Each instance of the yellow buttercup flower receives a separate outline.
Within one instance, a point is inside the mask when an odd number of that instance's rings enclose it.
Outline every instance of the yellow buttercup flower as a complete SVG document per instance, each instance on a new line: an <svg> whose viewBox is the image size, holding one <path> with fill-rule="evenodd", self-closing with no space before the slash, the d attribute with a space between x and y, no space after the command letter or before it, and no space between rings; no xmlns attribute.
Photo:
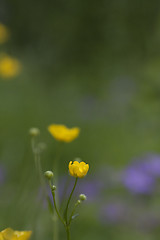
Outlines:
<svg viewBox="0 0 160 240"><path fill-rule="evenodd" d="M9 36L9 30L8 29L4 24L0 23L0 44L6 43L5 42L8 40Z"/></svg>
<svg viewBox="0 0 160 240"><path fill-rule="evenodd" d="M80 163L77 161L73 161L75 162L70 161L69 164L69 171L70 175L74 177L83 178L87 173L89 169L89 164L84 163L86 162L80 162Z"/></svg>
<svg viewBox="0 0 160 240"><path fill-rule="evenodd" d="M53 124L48 127L48 130L55 139L59 141L66 142L70 142L74 140L74 139L78 137L80 130L78 127L70 128L70 129L65 126L66 125L61 125Z"/></svg>
<svg viewBox="0 0 160 240"><path fill-rule="evenodd" d="M30 237L32 233L31 231L15 231L10 228L8 228L6 229L1 232L0 233L0 240L29 240Z"/></svg>
<svg viewBox="0 0 160 240"><path fill-rule="evenodd" d="M17 59L9 57L10 56L4 55L2 57L1 55L0 62L0 76L4 78L10 78L18 75L20 71L21 67L21 65L19 61Z"/></svg>
<svg viewBox="0 0 160 240"><path fill-rule="evenodd" d="M0 240L3 240L4 239L2 233L0 231Z"/></svg>

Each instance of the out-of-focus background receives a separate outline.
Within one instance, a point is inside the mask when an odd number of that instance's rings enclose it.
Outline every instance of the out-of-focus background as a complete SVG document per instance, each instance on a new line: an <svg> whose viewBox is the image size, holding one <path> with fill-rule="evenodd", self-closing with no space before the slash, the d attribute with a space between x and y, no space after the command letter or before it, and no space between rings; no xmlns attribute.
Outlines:
<svg viewBox="0 0 160 240"><path fill-rule="evenodd" d="M0 0L0 230L9 227L19 230L33 230L32 239L47 240L52 239L52 224L35 170L34 159L31 149L29 131L30 127L38 127L41 132L38 141L46 143L46 148L41 157L43 171L51 170L57 143L47 131L47 126L52 123L64 124L69 127L78 126L81 130L79 137L71 143L64 144L61 157L60 183L61 189L68 173L67 163L76 157L80 157L91 166L87 177L79 181L79 188L75 197L80 193L85 193L89 198L79 209L80 215L72 225L72 238L88 240L105 239L116 240L135 239L150 240L159 239L160 235L160 100L160 1L156 0L132 1L123 0L81 1L65 0L55 1L22 1ZM60 232L61 239L65 239L65 234L62 228Z"/></svg>

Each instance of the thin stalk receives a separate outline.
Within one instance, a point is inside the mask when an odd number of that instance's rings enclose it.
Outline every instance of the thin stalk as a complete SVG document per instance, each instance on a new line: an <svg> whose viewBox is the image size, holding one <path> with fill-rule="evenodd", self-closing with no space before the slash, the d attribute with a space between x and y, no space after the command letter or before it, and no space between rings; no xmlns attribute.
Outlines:
<svg viewBox="0 0 160 240"><path fill-rule="evenodd" d="M76 208L76 207L81 203L77 202L76 203L70 216L68 223L69 226L71 222L72 221L72 217L75 212Z"/></svg>
<svg viewBox="0 0 160 240"><path fill-rule="evenodd" d="M71 199L76 186L78 178L76 178L75 181L74 185L68 200L64 214L64 216L67 226L68 224L68 212L69 204Z"/></svg>
<svg viewBox="0 0 160 240"><path fill-rule="evenodd" d="M36 172L37 172L40 182L41 186L42 186L43 190L45 193L46 196L45 182L44 181L42 169L41 165L40 156L39 148L36 146L35 138L33 137L31 140L32 151L33 151L35 163Z"/></svg>
<svg viewBox="0 0 160 240"><path fill-rule="evenodd" d="M59 162L61 154L61 150L62 142L59 142L57 148L56 155L55 157L53 166L54 178L55 185L58 187L58 183L57 178L59 170ZM54 210L53 217L53 240L58 240L59 236L59 230L57 218L58 213L57 215L55 211ZM59 206L59 198L57 193L56 197L56 199L54 195L54 198L57 203L56 206Z"/></svg>
<svg viewBox="0 0 160 240"><path fill-rule="evenodd" d="M40 154L38 147L39 146L36 146L35 138L33 137L32 136L31 142L32 152L33 150L35 164L36 172L38 176L40 183L43 192L46 197L48 204L48 208L51 214L53 215L53 211L52 207L51 202L48 196L47 191L45 184L44 178L43 175L41 163Z"/></svg>
<svg viewBox="0 0 160 240"><path fill-rule="evenodd" d="M38 169L37 156L37 150L35 142L35 137L32 137L31 142L32 151L34 155L34 158L36 171L38 174Z"/></svg>
<svg viewBox="0 0 160 240"><path fill-rule="evenodd" d="M68 226L66 226L67 239L68 240L72 239L70 237L70 227Z"/></svg>
<svg viewBox="0 0 160 240"><path fill-rule="evenodd" d="M66 227L66 225L58 210L55 198L55 194L52 190L52 195L54 203L55 210L57 214L57 215L64 226Z"/></svg>
<svg viewBox="0 0 160 240"><path fill-rule="evenodd" d="M45 185L43 175L42 168L41 164L40 157L39 153L36 154L37 164L37 168L40 180L40 182L42 186L45 193L46 193Z"/></svg>
<svg viewBox="0 0 160 240"><path fill-rule="evenodd" d="M62 210L64 205L64 202L66 201L64 201L66 198L67 193L70 182L70 178L68 177L65 183L64 190L62 195L61 200L60 210Z"/></svg>

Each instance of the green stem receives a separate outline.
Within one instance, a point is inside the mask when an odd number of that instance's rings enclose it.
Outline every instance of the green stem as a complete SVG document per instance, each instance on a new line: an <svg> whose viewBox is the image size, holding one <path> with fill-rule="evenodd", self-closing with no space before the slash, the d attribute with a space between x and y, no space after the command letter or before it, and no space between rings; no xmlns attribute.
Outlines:
<svg viewBox="0 0 160 240"><path fill-rule="evenodd" d="M76 203L70 216L68 224L69 226L72 220L72 217L75 212L76 208L76 207L81 203L77 202Z"/></svg>
<svg viewBox="0 0 160 240"><path fill-rule="evenodd" d="M61 153L61 148L62 144L63 143L59 142L57 148L56 155L55 157L53 166L54 178L55 185L58 187L57 178L59 170L59 161ZM58 240L59 236L58 238L59 233L58 235L59 229L57 219L57 215L55 211L54 210L53 217L53 240ZM55 195L53 200L56 202L57 202L56 207L56 209L58 204L59 206L59 199L57 194L55 199Z"/></svg>
<svg viewBox="0 0 160 240"><path fill-rule="evenodd" d="M69 204L71 199L76 186L78 178L76 178L75 181L74 185L68 200L64 214L64 216L67 226L68 224L68 210Z"/></svg>
<svg viewBox="0 0 160 240"><path fill-rule="evenodd" d="M37 156L37 151L38 153L35 142L35 138L33 137L32 136L31 143L32 151L34 155L34 159L35 163L36 173L38 173L38 169Z"/></svg>
<svg viewBox="0 0 160 240"><path fill-rule="evenodd" d="M39 149L38 150L38 146L36 146L35 140L34 136L31 140L32 151L33 151L35 163L36 172L38 176L40 183L42 187L42 190L47 199L49 212L51 213L51 216L53 216L53 210L50 199L49 199L46 188L44 179L41 165ZM58 228L55 228L54 235L54 240L58 240L58 234L56 230Z"/></svg>
<svg viewBox="0 0 160 240"><path fill-rule="evenodd" d="M52 190L52 195L54 203L55 210L57 214L57 215L64 226L66 226L66 225L58 210L55 198L55 194Z"/></svg>
<svg viewBox="0 0 160 240"><path fill-rule="evenodd" d="M36 171L39 178L40 183L42 187L43 191L47 197L46 187L45 189L45 183L44 181L42 169L41 165L40 154L38 147L37 147L35 142L35 138L32 138L31 140L32 150L34 155L35 165Z"/></svg>
<svg viewBox="0 0 160 240"><path fill-rule="evenodd" d="M70 178L69 175L65 183L64 190L62 195L61 200L60 210L62 210L64 205L67 193L70 182Z"/></svg>
<svg viewBox="0 0 160 240"><path fill-rule="evenodd" d="M67 238L67 240L70 240L70 227L68 225L66 228Z"/></svg>
<svg viewBox="0 0 160 240"><path fill-rule="evenodd" d="M39 176L40 182L43 188L45 193L46 193L45 188L45 184L43 175L42 168L41 164L40 157L39 153L36 154L37 164L37 168Z"/></svg>

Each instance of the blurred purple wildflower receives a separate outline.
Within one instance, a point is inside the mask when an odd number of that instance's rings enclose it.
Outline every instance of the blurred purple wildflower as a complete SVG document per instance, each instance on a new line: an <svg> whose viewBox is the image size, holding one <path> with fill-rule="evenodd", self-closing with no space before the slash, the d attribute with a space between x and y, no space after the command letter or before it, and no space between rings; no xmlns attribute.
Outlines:
<svg viewBox="0 0 160 240"><path fill-rule="evenodd" d="M154 189L155 182L156 178L160 177L160 155L156 154L148 154L145 156L137 160L131 165L128 168L127 167L123 173L122 179L123 183L131 192L138 193L147 194L151 193Z"/></svg>
<svg viewBox="0 0 160 240"><path fill-rule="evenodd" d="M160 155L153 154L149 154L144 158L143 163L143 165L142 163L144 169L146 172L154 177L160 177Z"/></svg>
<svg viewBox="0 0 160 240"><path fill-rule="evenodd" d="M122 181L124 185L127 189L133 193L140 194L150 194L153 190L154 189L154 185L155 181L153 177L146 172L144 166L143 168L143 164L133 164L124 170L122 178Z"/></svg>

